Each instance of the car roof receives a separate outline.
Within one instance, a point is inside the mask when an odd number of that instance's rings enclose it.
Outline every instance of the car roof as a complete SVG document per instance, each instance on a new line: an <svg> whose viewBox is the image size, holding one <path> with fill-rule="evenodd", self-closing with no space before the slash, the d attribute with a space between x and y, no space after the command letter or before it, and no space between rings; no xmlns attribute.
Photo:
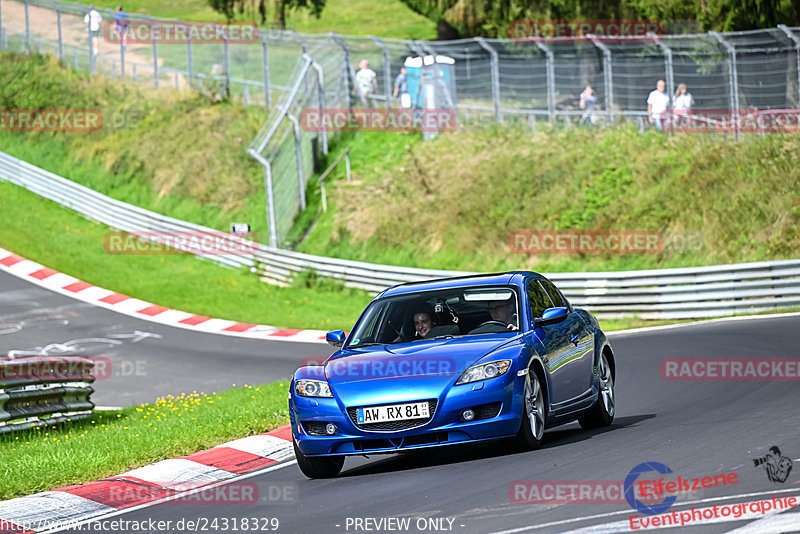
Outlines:
<svg viewBox="0 0 800 534"><path fill-rule="evenodd" d="M465 276L406 283L394 286L386 290L378 295L379 298L400 295L414 292L430 290L445 289L456 286L461 287L467 287L489 285L519 285L524 278L530 275L537 277L543 276L531 271L510 271L503 273L493 273L469 275Z"/></svg>

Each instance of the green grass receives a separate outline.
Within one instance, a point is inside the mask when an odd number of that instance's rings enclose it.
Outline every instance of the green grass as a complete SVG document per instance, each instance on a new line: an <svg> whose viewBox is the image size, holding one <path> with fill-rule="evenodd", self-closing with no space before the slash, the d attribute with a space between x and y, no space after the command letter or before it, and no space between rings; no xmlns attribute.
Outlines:
<svg viewBox="0 0 800 534"><path fill-rule="evenodd" d="M265 432L288 423L288 407L286 403L288 384L284 382L257 386L245 385L220 393L194 393L162 398L153 403L129 407L118 412L102 411L88 419L13 433L0 435L0 454L3 458L0 468L0 501L64 486L96 480L168 458L186 455L235 439Z"/></svg>
<svg viewBox="0 0 800 534"><path fill-rule="evenodd" d="M244 322L288 327L322 329L350 328L371 297L363 291L344 288L333 283L299 280L294 287L283 288L264 283L248 272L229 269L188 255L108 255L103 246L104 236L112 229L85 219L76 213L9 183L0 181L0 208L3 218L0 246L54 269L77 277L98 286L165 306L198 314Z"/></svg>
<svg viewBox="0 0 800 534"><path fill-rule="evenodd" d="M342 34L375 35L380 37L404 39L434 39L436 35L436 23L414 12L398 0L328 0L320 18L313 17L306 10L286 11L286 27L302 33L327 33L331 31ZM123 4L127 13L141 13L159 17L178 18L185 20L220 20L224 18L221 14L214 12L205 0L176 0L165 2L158 0L129 0ZM252 20L258 22L259 16L251 11L236 15L237 20ZM98 0L95 5L114 9L118 5L118 1ZM268 23L272 18L271 9L267 16Z"/></svg>
<svg viewBox="0 0 800 534"><path fill-rule="evenodd" d="M335 180L329 186L329 211L320 217L299 248L303 252L385 264L485 272L513 269L559 272L680 267L791 258L800 251L800 173L795 156L800 150L798 135L753 137L737 143L688 135L667 136L652 132L643 135L633 128L623 126L600 131L579 129L531 132L509 126L457 131L423 143L408 134L379 133L359 136L352 142L353 184ZM661 232L668 244L657 254L524 254L511 251L508 237L516 230L648 231ZM670 237L685 235L697 238L684 249L670 244Z"/></svg>

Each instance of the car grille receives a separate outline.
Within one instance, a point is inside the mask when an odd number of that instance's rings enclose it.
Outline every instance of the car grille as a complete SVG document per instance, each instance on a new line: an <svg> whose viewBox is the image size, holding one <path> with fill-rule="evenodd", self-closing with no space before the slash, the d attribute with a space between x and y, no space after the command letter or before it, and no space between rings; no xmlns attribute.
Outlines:
<svg viewBox="0 0 800 534"><path fill-rule="evenodd" d="M430 417L405 420L383 422L375 423L359 424L357 421L357 409L361 407L348 407L347 411L353 423L360 429L374 431L394 431L407 429L423 425L430 421L434 415L438 400L428 400Z"/></svg>
<svg viewBox="0 0 800 534"><path fill-rule="evenodd" d="M479 420L492 418L497 416L503 404L499 402L494 402L496 403L492 403L478 406L474 408L475 414L474 420Z"/></svg>

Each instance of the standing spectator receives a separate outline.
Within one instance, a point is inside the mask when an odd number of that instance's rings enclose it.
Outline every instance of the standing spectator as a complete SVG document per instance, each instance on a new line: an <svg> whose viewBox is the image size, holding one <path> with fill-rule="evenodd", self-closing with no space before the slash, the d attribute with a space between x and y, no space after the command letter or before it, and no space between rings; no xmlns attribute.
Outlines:
<svg viewBox="0 0 800 534"><path fill-rule="evenodd" d="M372 94L377 91L377 76L375 72L369 68L369 63L367 59L362 59L359 63L359 71L355 74L356 87L364 105L366 106L371 97Z"/></svg>
<svg viewBox="0 0 800 534"><path fill-rule="evenodd" d="M94 5L89 5L89 11L84 18L84 22L87 26L88 31L93 44L93 51L94 55L98 55L98 44L100 28L102 22L102 18L98 11L96 10Z"/></svg>
<svg viewBox="0 0 800 534"><path fill-rule="evenodd" d="M593 112L597 101L597 99L590 84L587 84L585 90L580 95L580 109L585 110L581 120L582 125L589 123L594 125L595 119Z"/></svg>
<svg viewBox="0 0 800 534"><path fill-rule="evenodd" d="M647 100L648 107L649 123L654 124L656 128L663 131L662 116L667 110L670 99L665 90L665 84L664 80L657 80L657 88L650 93Z"/></svg>
<svg viewBox="0 0 800 534"><path fill-rule="evenodd" d="M408 84L406 71L406 67L401 67L400 74L396 77L395 82L393 97L397 98L399 93L402 108L407 109L411 108L411 99L408 90Z"/></svg>
<svg viewBox="0 0 800 534"><path fill-rule="evenodd" d="M122 44L127 44L127 40L126 35L128 27L128 15L123 10L122 4L116 7L117 12L114 18L115 27L116 33L119 37Z"/></svg>
<svg viewBox="0 0 800 534"><path fill-rule="evenodd" d="M673 109L676 115L685 115L689 113L694 103L692 95L687 90L687 86L683 83L679 83L673 102Z"/></svg>

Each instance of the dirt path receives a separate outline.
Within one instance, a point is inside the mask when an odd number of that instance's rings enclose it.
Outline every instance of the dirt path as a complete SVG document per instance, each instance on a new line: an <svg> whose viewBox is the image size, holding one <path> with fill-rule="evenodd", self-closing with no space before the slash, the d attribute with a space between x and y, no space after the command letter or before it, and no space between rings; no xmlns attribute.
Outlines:
<svg viewBox="0 0 800 534"><path fill-rule="evenodd" d="M58 39L58 30L57 15L55 11L39 7L29 6L30 27L33 35L56 43ZM85 25L81 16L62 12L61 20L63 45L68 46L73 46L84 50L88 50L88 39ZM7 0L2 2L2 21L4 28L25 34L25 9L23 4ZM148 57L137 54L134 46L128 46L125 51L126 66L126 76L132 76L132 63L140 63L137 67L137 77L144 78L153 76L152 60ZM101 35L98 39L97 47L100 56L107 56L100 61L120 61L120 49L119 44L108 42ZM189 86L183 75L177 73L178 81L178 87L182 89ZM172 74L169 82L162 81L162 85L168 84L173 88L176 82ZM164 58L159 58L158 62L159 66L163 66Z"/></svg>

